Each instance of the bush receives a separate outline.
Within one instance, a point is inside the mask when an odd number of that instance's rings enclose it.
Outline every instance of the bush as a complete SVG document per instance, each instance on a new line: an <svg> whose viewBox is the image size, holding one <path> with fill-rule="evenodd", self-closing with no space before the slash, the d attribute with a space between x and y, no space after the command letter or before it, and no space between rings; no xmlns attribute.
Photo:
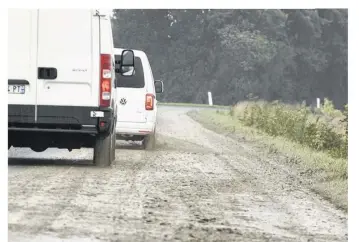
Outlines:
<svg viewBox="0 0 359 242"><path fill-rule="evenodd" d="M347 128L347 106L343 114L339 110L335 110L330 101L326 99L326 105L324 105L323 112L332 115L345 117L342 121L346 127L346 132L338 132L337 124L330 124L327 119L313 114L310 109L303 105L295 106L286 105L279 102L267 103L258 101L246 103L243 109L243 104L232 107L230 112L231 116L236 117L245 125L254 127L267 133L272 136L281 136L310 147L316 150L329 152L333 157L340 158L347 158L348 137Z"/></svg>
<svg viewBox="0 0 359 242"><path fill-rule="evenodd" d="M342 114L340 110L335 109L333 102L326 98L325 97L323 106L321 110L324 114L326 114L331 117L335 117L343 115Z"/></svg>

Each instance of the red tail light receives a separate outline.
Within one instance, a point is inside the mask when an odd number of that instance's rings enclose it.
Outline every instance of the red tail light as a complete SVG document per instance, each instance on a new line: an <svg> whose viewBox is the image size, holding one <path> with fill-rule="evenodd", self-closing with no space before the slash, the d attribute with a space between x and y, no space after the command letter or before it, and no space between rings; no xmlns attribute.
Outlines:
<svg viewBox="0 0 359 242"><path fill-rule="evenodd" d="M109 54L101 54L100 73L100 106L103 107L108 107L110 106L111 94L111 88L112 72L111 55Z"/></svg>
<svg viewBox="0 0 359 242"><path fill-rule="evenodd" d="M146 110L153 110L154 108L154 95L152 94L146 94L145 107Z"/></svg>

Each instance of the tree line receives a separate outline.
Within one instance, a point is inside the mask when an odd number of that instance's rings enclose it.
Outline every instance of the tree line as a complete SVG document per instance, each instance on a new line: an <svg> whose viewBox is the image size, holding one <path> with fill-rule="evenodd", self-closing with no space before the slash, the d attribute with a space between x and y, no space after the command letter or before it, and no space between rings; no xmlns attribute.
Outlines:
<svg viewBox="0 0 359 242"><path fill-rule="evenodd" d="M115 47L139 49L145 51L149 57L155 78L164 81L166 92L158 96L162 102L182 102L207 103L207 91L212 91L214 104L230 105L253 96L269 101L278 100L289 103L306 102L311 105L317 97L331 99L337 108L341 108L348 102L348 9L257 9L253 10L235 9L222 10L204 9L178 9L114 10L113 25Z"/></svg>

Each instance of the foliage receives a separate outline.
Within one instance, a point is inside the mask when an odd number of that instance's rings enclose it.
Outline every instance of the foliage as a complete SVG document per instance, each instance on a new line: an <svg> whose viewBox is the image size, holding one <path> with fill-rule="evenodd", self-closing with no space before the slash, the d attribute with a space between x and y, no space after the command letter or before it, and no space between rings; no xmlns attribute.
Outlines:
<svg viewBox="0 0 359 242"><path fill-rule="evenodd" d="M206 103L208 90L212 92L214 104L231 105L242 100L247 100L246 94L251 93L266 101L280 100L289 103L301 102L306 99L307 104L314 104L317 97L322 98L327 97L332 100L335 108L341 108L347 103L348 89L347 79L348 75L347 59L348 51L348 11L344 9L291 9L287 10L273 9L257 9L253 10L231 9L204 10L200 9L159 9L147 10L135 9L129 10L121 9L114 12L113 24L115 45L119 47L139 49L144 50L149 56L155 78L163 80L167 91L159 96L161 102L183 102Z"/></svg>
<svg viewBox="0 0 359 242"><path fill-rule="evenodd" d="M324 100L324 104L321 110L322 110L322 112L332 117L340 116L344 114L339 111L340 110L335 109L335 107L332 101L326 98Z"/></svg>
<svg viewBox="0 0 359 242"><path fill-rule="evenodd" d="M272 136L280 136L285 137L291 140L310 147L315 150L329 152L334 158L347 158L348 140L348 134L337 132L332 125L326 122L318 116L314 116L308 108L302 105L298 106L292 106L286 105L280 102L274 102L270 103L264 102L249 102L243 110L234 106L231 111L230 114L240 120L243 124L257 128ZM347 112L343 112L347 117Z"/></svg>

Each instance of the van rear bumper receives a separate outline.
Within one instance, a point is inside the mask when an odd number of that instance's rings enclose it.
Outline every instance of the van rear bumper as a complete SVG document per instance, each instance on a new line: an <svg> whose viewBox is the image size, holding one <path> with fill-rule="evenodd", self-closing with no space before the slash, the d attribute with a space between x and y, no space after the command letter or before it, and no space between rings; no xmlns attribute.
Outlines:
<svg viewBox="0 0 359 242"><path fill-rule="evenodd" d="M116 135L126 134L131 135L146 135L151 133L154 131L155 123L153 122L138 123L134 122L117 122L116 125Z"/></svg>
<svg viewBox="0 0 359 242"><path fill-rule="evenodd" d="M73 133L92 134L96 134L98 133L98 129L95 127L90 127L82 126L81 129L61 129L34 127L16 127L10 126L9 128L8 126L8 131L17 132L39 132L43 133L46 132L55 133L53 132L60 133Z"/></svg>
<svg viewBox="0 0 359 242"><path fill-rule="evenodd" d="M8 107L8 122L11 123L34 123L35 121L35 105L17 105L9 104Z"/></svg>
<svg viewBox="0 0 359 242"><path fill-rule="evenodd" d="M114 119L114 113L112 108L87 107L71 106L52 106L38 105L37 107L34 105L16 105L8 104L8 129L15 131L31 131L29 130L47 132L62 132L66 131L73 132L98 133L107 132L112 126ZM104 111L104 117L96 118L90 116L91 111ZM104 125L100 127L99 122L104 122Z"/></svg>

